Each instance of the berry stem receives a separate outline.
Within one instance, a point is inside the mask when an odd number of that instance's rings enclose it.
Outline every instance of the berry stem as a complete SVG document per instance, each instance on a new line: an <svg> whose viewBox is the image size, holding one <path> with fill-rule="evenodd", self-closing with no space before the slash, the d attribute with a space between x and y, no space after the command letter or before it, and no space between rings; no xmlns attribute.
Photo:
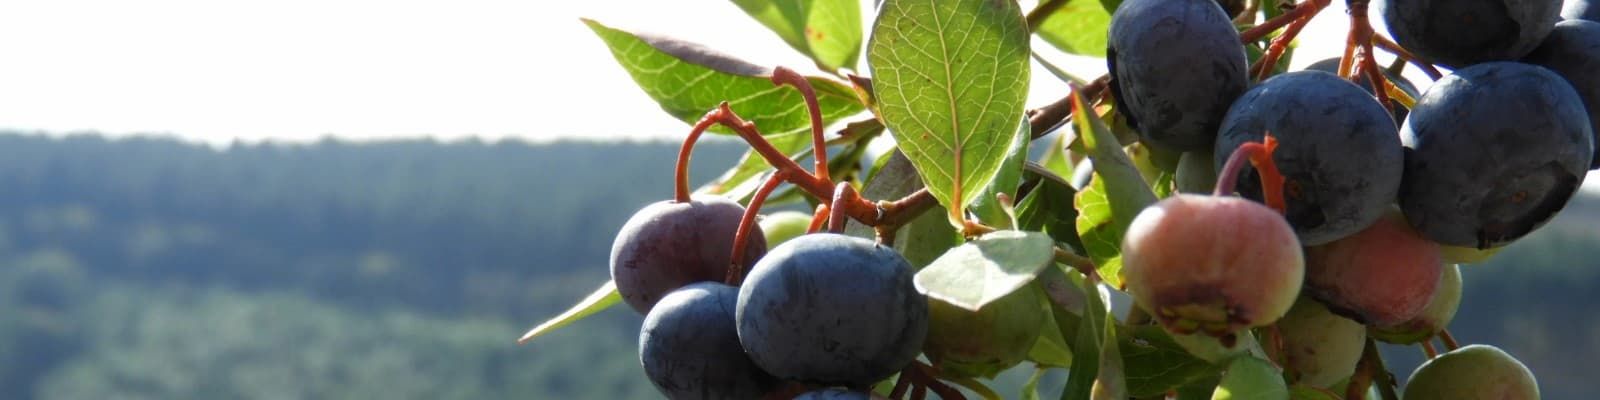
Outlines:
<svg viewBox="0 0 1600 400"><path fill-rule="evenodd" d="M774 176L794 185L814 197L820 199L830 199L833 194L833 184L809 173L774 147L761 134L754 124L740 118L724 102L715 110L707 114L707 118L731 129L778 171ZM936 200L923 189L894 202L895 207L886 208L858 196L854 200L830 205L851 218L869 226L892 229L904 224L937 204Z"/></svg>
<svg viewBox="0 0 1600 400"><path fill-rule="evenodd" d="M807 228L807 233L818 233L825 225L831 212L828 204L819 204L816 209L813 215L813 218Z"/></svg>
<svg viewBox="0 0 1600 400"><path fill-rule="evenodd" d="M902 372L898 376L894 385L888 397L891 399L902 399L908 392L912 385L912 381L909 374Z"/></svg>
<svg viewBox="0 0 1600 400"><path fill-rule="evenodd" d="M1432 342L1433 338L1431 337L1427 339L1419 343L1419 344L1427 358L1430 359L1437 357L1438 353Z"/></svg>
<svg viewBox="0 0 1600 400"><path fill-rule="evenodd" d="M1282 34L1274 38L1270 43L1265 53L1252 68L1257 81L1264 80L1270 75L1281 57L1287 50L1288 45L1317 14L1312 13L1291 22Z"/></svg>
<svg viewBox="0 0 1600 400"><path fill-rule="evenodd" d="M1422 60L1422 59L1386 37L1374 33L1371 37L1373 45L1397 56L1397 58L1404 60L1420 68L1430 79L1437 80L1442 78L1442 73L1432 64Z"/></svg>
<svg viewBox="0 0 1600 400"><path fill-rule="evenodd" d="M1277 140L1268 132L1262 142L1248 142L1243 144L1231 154L1219 175L1213 194L1217 196L1227 196L1235 192L1239 173L1247 159L1255 168L1262 183L1262 194L1266 205L1280 212L1286 211L1286 205L1283 195L1284 178L1278 170L1271 157L1277 146Z"/></svg>
<svg viewBox="0 0 1600 400"><path fill-rule="evenodd" d="M912 378L918 382L920 387L925 387L941 398L947 400L965 400L965 396L958 390L938 380L936 371L931 366L924 364L919 361L914 361L905 373L909 373L913 374Z"/></svg>
<svg viewBox="0 0 1600 400"><path fill-rule="evenodd" d="M831 204L841 204L860 200L853 187L847 182L841 182L837 184ZM843 208L835 207L830 211L828 230L834 233L843 233L847 219L843 212Z"/></svg>
<svg viewBox="0 0 1600 400"><path fill-rule="evenodd" d="M751 232L756 224L755 220L763 203L778 186L785 181L786 171L780 171L769 178L753 195L742 217L736 232L732 252L725 279L725 283L737 287L742 280L742 262L747 241Z"/></svg>
<svg viewBox="0 0 1600 400"><path fill-rule="evenodd" d="M1036 31L1041 23L1057 10L1067 3L1067 0L1046 0L1041 2L1033 9L1027 13L1025 19L1029 28L1030 32Z"/></svg>
<svg viewBox="0 0 1600 400"><path fill-rule="evenodd" d="M1399 396L1396 392L1397 383L1395 378L1386 366L1378 349L1374 339L1368 338L1364 349L1363 356L1364 359L1370 359L1374 367L1373 378L1373 384L1377 385L1381 397L1385 400L1399 400Z"/></svg>
<svg viewBox="0 0 1600 400"><path fill-rule="evenodd" d="M808 110L812 132L815 158L814 171L815 177L823 181L831 182L827 166L828 159L821 110L814 89L805 77L792 70L781 66L774 69L770 79L776 85L780 86L787 85L792 86L801 92L805 104Z"/></svg>
<svg viewBox="0 0 1600 400"><path fill-rule="evenodd" d="M691 192L688 183L688 169L693 148L704 131L717 122L720 109L709 112L696 123L686 137L680 149L676 165L675 176L675 200L680 203L686 203L691 201Z"/></svg>
<svg viewBox="0 0 1600 400"><path fill-rule="evenodd" d="M1346 0L1351 23L1350 34L1352 41L1357 47L1354 52L1357 60L1361 63L1355 68L1356 76L1365 75L1373 89L1373 93L1381 105L1389 112L1393 113L1393 106L1390 101L1384 83L1387 79L1381 72L1374 58L1373 43L1375 35L1368 18L1368 11L1370 0Z"/></svg>
<svg viewBox="0 0 1600 400"><path fill-rule="evenodd" d="M1036 139L1047 134L1059 126L1068 122L1072 114L1073 97L1070 91L1068 95L1048 105L1028 112L1031 131L1031 138ZM1098 98L1105 93L1110 80L1109 75L1105 75L1080 88L1076 89L1084 98L1089 99Z"/></svg>
<svg viewBox="0 0 1600 400"><path fill-rule="evenodd" d="M1458 349L1461 347L1454 337L1449 333L1448 329L1441 329L1438 334L1440 338L1444 343L1448 351L1453 351Z"/></svg>
<svg viewBox="0 0 1600 400"><path fill-rule="evenodd" d="M1069 250L1056 247L1054 250L1054 258L1056 262L1070 266L1084 275L1090 275L1095 273L1097 269L1092 260L1086 257L1077 254Z"/></svg>
<svg viewBox="0 0 1600 400"><path fill-rule="evenodd" d="M1262 39L1268 34L1297 20L1304 18L1308 20L1330 4L1332 0L1307 0L1298 4L1291 10L1240 33L1241 42L1248 43Z"/></svg>
<svg viewBox="0 0 1600 400"><path fill-rule="evenodd" d="M1347 400L1364 400L1375 375L1377 373L1373 358L1369 354L1367 349L1371 349L1375 352L1375 346L1370 338L1367 341L1368 348L1363 350L1362 356L1357 365L1355 372L1349 379L1344 398Z"/></svg>

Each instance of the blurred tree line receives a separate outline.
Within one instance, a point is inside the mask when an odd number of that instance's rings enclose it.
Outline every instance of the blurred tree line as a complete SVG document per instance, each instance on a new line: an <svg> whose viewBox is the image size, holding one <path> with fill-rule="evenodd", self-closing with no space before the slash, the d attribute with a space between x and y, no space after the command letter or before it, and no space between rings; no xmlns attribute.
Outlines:
<svg viewBox="0 0 1600 400"><path fill-rule="evenodd" d="M512 344L525 328L562 310L607 279L606 265L613 233L638 207L669 197L676 143L401 141L357 144L330 140L305 145L241 144L222 150L165 139L137 138L110 140L92 134L58 138L0 132L0 399L408 398L459 399L512 398L657 399L636 363L637 315L624 309L611 310L525 347ZM1575 398L1586 385L1582 361L1600 356L1600 301L1587 293L1600 288L1600 201L1584 197L1548 227L1485 264L1467 267L1467 298L1453 330L1463 341L1496 343L1530 364L1550 398ZM742 145L715 140L697 149L692 177L707 181L738 159ZM1391 366L1404 378L1420 352L1396 348Z"/></svg>

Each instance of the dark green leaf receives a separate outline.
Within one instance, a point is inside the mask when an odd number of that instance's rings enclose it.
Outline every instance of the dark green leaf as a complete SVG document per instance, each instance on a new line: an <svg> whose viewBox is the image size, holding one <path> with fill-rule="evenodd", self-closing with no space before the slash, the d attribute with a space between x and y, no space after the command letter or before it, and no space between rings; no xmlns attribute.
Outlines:
<svg viewBox="0 0 1600 400"><path fill-rule="evenodd" d="M744 11L776 33L793 48L809 56L822 68L830 71L842 68L855 68L862 40L862 26L859 3L855 0L732 0Z"/></svg>
<svg viewBox="0 0 1600 400"><path fill-rule="evenodd" d="M518 344L524 344L544 334L554 331L605 309L621 301L621 297L612 281L608 281L584 299L559 315L538 325L526 333L518 340Z"/></svg>
<svg viewBox="0 0 1600 400"><path fill-rule="evenodd" d="M755 65L697 44L655 34L635 33L608 27L586 18L585 23L608 45L614 56L640 87L668 113L681 120L692 123L725 100L737 114L755 124L767 135L809 133L810 121L799 92L791 88L775 86L769 79L771 68ZM850 86L828 79L812 77L808 79L815 88L825 123L861 112L863 108ZM725 129L713 128L714 132L730 132Z"/></svg>
<svg viewBox="0 0 1600 400"><path fill-rule="evenodd" d="M1106 322L1109 316L1106 307L1098 295L1088 295L1083 309L1071 334L1074 338L1073 351L1073 367L1069 372L1067 384L1061 396L1061 400L1074 400L1089 399L1099 372L1103 335ZM1084 293L1098 293L1098 289L1093 280L1085 280L1083 289ZM1072 317L1063 317L1063 313L1072 314L1058 307L1051 307L1059 323ZM1068 333L1063 329L1063 335Z"/></svg>
<svg viewBox="0 0 1600 400"><path fill-rule="evenodd" d="M1037 273L1054 262L1054 242L1049 236L1038 232L1014 231L995 231L950 250L917 273L913 279L917 289L928 296L967 310L977 311L983 306L1008 294L1032 281Z"/></svg>
<svg viewBox="0 0 1600 400"><path fill-rule="evenodd" d="M1086 0L1069 1L1049 15L1036 30L1037 34L1048 43L1065 52L1078 55L1104 58L1107 45L1107 38L1112 8L1107 8L1097 2Z"/></svg>
<svg viewBox="0 0 1600 400"><path fill-rule="evenodd" d="M1131 328L1121 334L1118 338L1125 366L1129 394L1136 397L1156 396L1200 379L1220 373L1218 368L1207 362L1189 354L1172 339L1162 328L1155 326L1140 326Z"/></svg>
<svg viewBox="0 0 1600 400"><path fill-rule="evenodd" d="M1025 179L1034 182L1032 188L1017 206L1017 214L1020 230L1045 232L1058 242L1066 244L1079 254L1083 254L1085 250L1076 230L1077 209L1072 207L1077 191L1058 176L1035 166L1028 166L1025 172Z"/></svg>
<svg viewBox="0 0 1600 400"><path fill-rule="evenodd" d="M1042 366L1063 368L1070 367L1073 357L1065 336L1062 335L1063 330L1059 328L1062 324L1056 321L1055 312L1046 314L1045 328L1041 331L1040 336L1028 354L1027 359ZM1066 297L1082 299L1082 295L1078 286L1071 284L1061 270L1057 268L1047 268L1037 276L1033 284L1039 285L1048 297L1044 300L1048 303L1055 297ZM1076 326L1077 321L1071 321L1067 325Z"/></svg>
<svg viewBox="0 0 1600 400"><path fill-rule="evenodd" d="M1096 400L1123 400L1129 398L1129 394L1120 347L1117 321L1114 316L1108 313L1105 317L1104 328L1100 358L1100 366L1097 371L1097 377L1092 392L1092 397Z"/></svg>
<svg viewBox="0 0 1600 400"><path fill-rule="evenodd" d="M902 149L921 173L930 193L949 209L952 223L960 223L967 204L991 182L1014 138L1028 92L1029 70L1028 30L1018 5L1011 1L967 0L930 1L884 0L867 50L880 115Z"/></svg>
<svg viewBox="0 0 1600 400"><path fill-rule="evenodd" d="M995 176L988 186L971 204L971 210L980 222L998 229L1014 229L1016 225L999 200L998 195L1004 193L1016 201L1018 193L1017 189L1022 179L1024 165L1028 158L1031 127L1025 122L1020 124L1005 158Z"/></svg>

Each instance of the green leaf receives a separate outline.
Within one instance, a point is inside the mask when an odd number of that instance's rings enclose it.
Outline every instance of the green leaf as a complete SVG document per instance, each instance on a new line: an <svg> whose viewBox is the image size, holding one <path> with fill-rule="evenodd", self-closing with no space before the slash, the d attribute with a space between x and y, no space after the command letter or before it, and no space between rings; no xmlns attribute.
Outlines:
<svg viewBox="0 0 1600 400"><path fill-rule="evenodd" d="M524 344L538 337L561 328L619 303L621 298L613 281L608 281L583 300L559 315L536 326L518 339L518 344Z"/></svg>
<svg viewBox="0 0 1600 400"><path fill-rule="evenodd" d="M1032 281L1037 273L1054 262L1054 242L1049 236L1038 232L1014 231L996 231L950 250L916 274L914 280L917 289L928 296L968 310L977 311L983 306L1008 294Z"/></svg>
<svg viewBox="0 0 1600 400"><path fill-rule="evenodd" d="M859 3L855 0L733 0L741 9L774 32L793 48L810 57L822 68L830 71L842 68L854 68L858 58L863 34Z"/></svg>
<svg viewBox="0 0 1600 400"><path fill-rule="evenodd" d="M997 173L984 190L971 204L972 213L984 224L999 229L1014 229L1016 225L1012 215L1006 211L997 196L1002 193L1011 197L1015 202L1018 198L1018 187L1022 179L1024 165L1029 155L1029 146L1031 131L1031 126L1024 122L1020 124L1005 157Z"/></svg>
<svg viewBox="0 0 1600 400"><path fill-rule="evenodd" d="M1146 397L1157 396L1206 377L1215 376L1220 373L1219 369L1206 361L1191 355L1160 327L1148 325L1130 328L1118 337L1124 363L1129 394L1135 397Z"/></svg>
<svg viewBox="0 0 1600 400"><path fill-rule="evenodd" d="M799 133L810 133L810 119L799 92L793 88L776 86L769 80L771 68L752 64L698 44L660 35L630 32L609 27L585 18L585 23L607 44L616 59L642 89L668 113L685 122L693 123L726 100L734 111L760 128L766 136ZM849 86L829 79L810 77L809 81L815 88L825 123L859 113L864 109ZM726 133L731 131L716 126L712 131Z"/></svg>
<svg viewBox="0 0 1600 400"><path fill-rule="evenodd" d="M1078 212L1072 205L1077 192L1066 181L1041 167L1031 165L1025 168L1025 179L1034 183L1032 188L1017 206L1018 223L1021 230L1044 232L1057 241L1066 244L1079 254L1084 254L1084 246L1076 230L1076 220Z"/></svg>
<svg viewBox="0 0 1600 400"><path fill-rule="evenodd" d="M1021 389L1021 400L1038 400L1040 399L1037 388L1042 378L1048 370L1048 369L1040 367L1034 370Z"/></svg>
<svg viewBox="0 0 1600 400"><path fill-rule="evenodd" d="M967 204L987 186L998 170L1022 118L1029 83L1028 30L1018 5L1014 1L964 0L932 1L883 0L867 51L880 115L899 145L919 171L931 193L950 211L951 222L960 223Z"/></svg>
<svg viewBox="0 0 1600 400"><path fill-rule="evenodd" d="M1089 109L1075 90L1072 95L1075 104L1073 121L1080 140L1074 142L1075 150L1086 154L1091 160L1095 173L1090 186L1079 192L1076 203L1079 212L1077 229L1090 258L1095 261L1099 274L1111 287L1121 287L1120 243L1128 226L1142 209L1156 202L1156 197L1104 122L1092 113L1082 111Z"/></svg>
<svg viewBox="0 0 1600 400"><path fill-rule="evenodd" d="M1102 5L1103 9L1109 12L1113 12L1119 7L1123 0L1101 0L1098 2Z"/></svg>
<svg viewBox="0 0 1600 400"><path fill-rule="evenodd" d="M1099 372L1103 334L1106 322L1110 317L1100 296L1088 295L1078 323L1072 334L1075 339L1072 347L1074 351L1073 367L1069 372L1067 384L1061 396L1061 400L1070 400L1089 399ZM1083 289L1084 293L1098 293L1098 289L1093 279L1085 279ZM1051 307L1056 314L1058 323L1063 322L1061 307Z"/></svg>
<svg viewBox="0 0 1600 400"><path fill-rule="evenodd" d="M1070 366L1073 356L1061 329L1058 329L1061 324L1055 321L1055 313L1046 313L1045 327L1027 355L1027 360L1046 367L1052 367L1065 368ZM1035 279L1034 284L1041 285L1041 290L1045 291L1047 296L1052 295L1049 290L1067 290L1078 291L1077 287L1069 284L1065 279L1064 275L1058 268L1048 268ZM1061 283L1059 289L1046 282L1056 282ZM1070 323L1075 326L1078 322L1074 321ZM1045 301L1049 303L1048 296Z"/></svg>
<svg viewBox="0 0 1600 400"><path fill-rule="evenodd" d="M1069 1L1046 17L1036 30L1037 34L1048 43L1064 52L1084 56L1104 58L1110 21L1113 8L1108 8L1097 2L1083 0Z"/></svg>
<svg viewBox="0 0 1600 400"><path fill-rule="evenodd" d="M920 269L963 242L963 237L944 219L942 207L936 206L900 228L895 236L894 248L915 268ZM915 169L903 154L897 151L891 153L866 183L861 192L862 196L871 199L897 199L910 194L922 188L922 183ZM851 220L846 227L846 234L866 238L876 237L874 229Z"/></svg>
<svg viewBox="0 0 1600 400"><path fill-rule="evenodd" d="M1342 400L1340 396L1326 389L1311 386L1302 384L1295 384L1290 387L1289 398L1293 400Z"/></svg>
<svg viewBox="0 0 1600 400"><path fill-rule="evenodd" d="M1118 337L1117 321L1114 316L1108 313L1105 317L1105 321L1100 358L1100 366L1097 371L1097 377L1092 392L1092 397L1097 400L1123 400L1129 398L1129 394Z"/></svg>
<svg viewBox="0 0 1600 400"><path fill-rule="evenodd" d="M1279 400L1289 398L1290 393L1279 370L1264 360L1252 357L1237 357L1231 364L1213 393L1212 400Z"/></svg>

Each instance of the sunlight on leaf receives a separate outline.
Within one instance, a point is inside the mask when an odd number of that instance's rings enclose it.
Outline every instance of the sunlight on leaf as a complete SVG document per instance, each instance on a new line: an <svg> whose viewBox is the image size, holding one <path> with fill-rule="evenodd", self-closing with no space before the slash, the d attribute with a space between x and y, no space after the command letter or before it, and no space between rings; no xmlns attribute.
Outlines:
<svg viewBox="0 0 1600 400"><path fill-rule="evenodd" d="M561 314L533 328L517 340L518 344L525 344L538 337L561 328L619 303L621 298L613 281L608 281L584 299Z"/></svg>
<svg viewBox="0 0 1600 400"><path fill-rule="evenodd" d="M880 114L902 150L917 168L932 195L948 209L951 222L959 225L964 220L965 206L985 188L999 169L1023 114L1029 80L1028 31L1019 6L1011 1L963 0L935 1L884 0L867 50Z"/></svg>

